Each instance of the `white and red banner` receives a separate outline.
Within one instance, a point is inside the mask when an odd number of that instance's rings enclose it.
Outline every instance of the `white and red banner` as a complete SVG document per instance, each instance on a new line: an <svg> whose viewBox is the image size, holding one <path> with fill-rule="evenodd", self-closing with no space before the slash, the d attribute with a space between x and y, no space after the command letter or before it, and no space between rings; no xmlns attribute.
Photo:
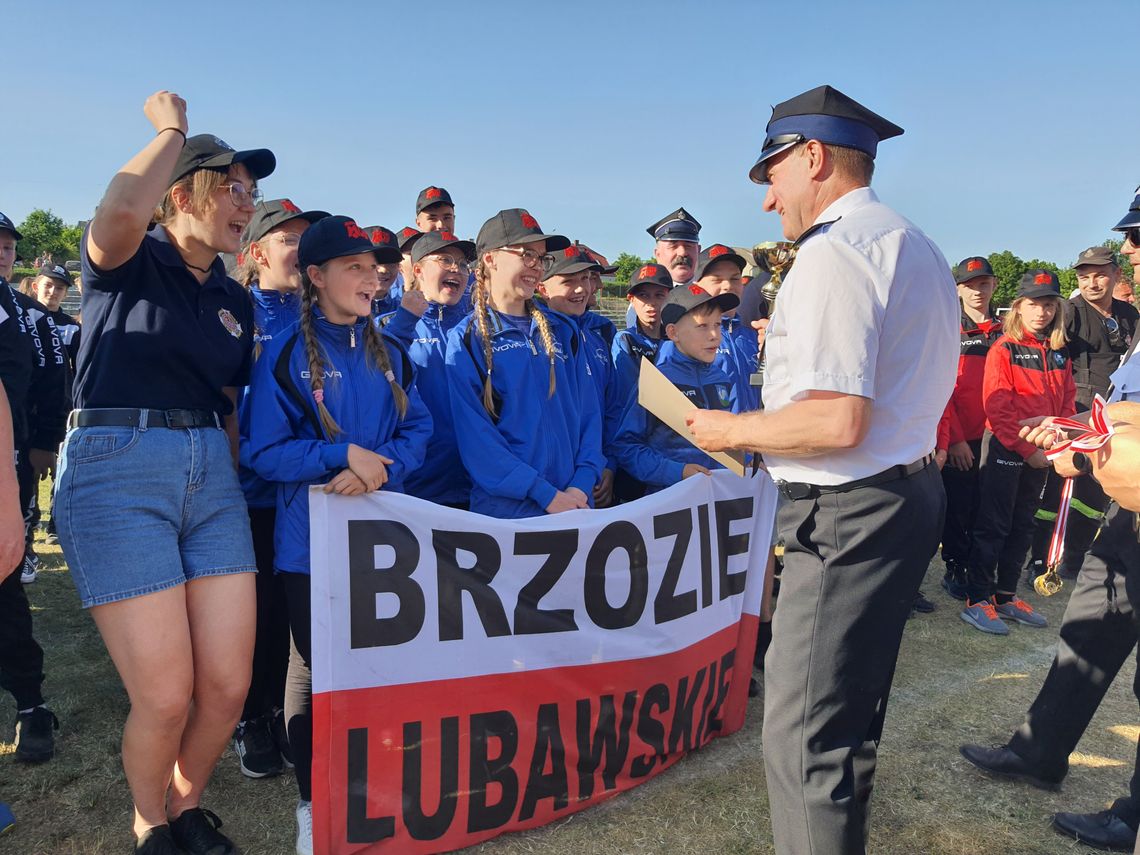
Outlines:
<svg viewBox="0 0 1140 855"><path fill-rule="evenodd" d="M522 520L497 520L382 491L353 499L311 490L314 741L313 775L314 841L317 853L438 852L461 848L509 831L544 825L636 785L668 768L687 752L742 727L777 492L764 472L747 480L721 470L708 477L695 477L629 505Z"/></svg>

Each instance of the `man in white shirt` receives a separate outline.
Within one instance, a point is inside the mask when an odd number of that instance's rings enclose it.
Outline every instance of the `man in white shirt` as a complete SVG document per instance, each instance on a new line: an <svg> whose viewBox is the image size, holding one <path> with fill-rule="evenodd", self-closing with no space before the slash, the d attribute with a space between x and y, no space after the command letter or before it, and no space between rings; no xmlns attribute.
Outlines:
<svg viewBox="0 0 1140 855"><path fill-rule="evenodd" d="M797 242L797 257L784 281L768 331L763 411L739 416L701 411L689 420L696 443L709 450L744 449L760 453L787 500L778 514L785 550L782 584L765 671L764 755L776 851L784 855L839 855L864 852L877 749L903 628L941 531L946 499L934 457L937 425L954 386L959 345L957 297L949 266L936 246L915 226L880 202L869 186L878 142L903 131L834 88L824 85L775 107L751 179L769 185L763 208L779 213L786 238Z"/></svg>

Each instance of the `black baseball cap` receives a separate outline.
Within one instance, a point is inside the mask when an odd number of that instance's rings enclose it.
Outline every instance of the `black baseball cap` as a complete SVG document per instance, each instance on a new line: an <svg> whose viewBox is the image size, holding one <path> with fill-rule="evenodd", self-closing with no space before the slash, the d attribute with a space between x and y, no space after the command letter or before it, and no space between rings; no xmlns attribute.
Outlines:
<svg viewBox="0 0 1140 855"><path fill-rule="evenodd" d="M954 278L957 285L973 279L985 276L995 276L994 272L990 263L985 257L977 256L963 259L954 269Z"/></svg>
<svg viewBox="0 0 1140 855"><path fill-rule="evenodd" d="M659 285L671 291L675 286L667 268L657 263L647 263L641 267L631 279L626 289L627 297L639 285L646 284Z"/></svg>
<svg viewBox="0 0 1140 855"><path fill-rule="evenodd" d="M64 267L60 265L45 265L38 270L38 275L49 277L65 283L67 286L71 286L74 282Z"/></svg>
<svg viewBox="0 0 1140 855"><path fill-rule="evenodd" d="M424 233L414 227L406 226L397 233L397 236L402 253L409 253L414 244Z"/></svg>
<svg viewBox="0 0 1140 855"><path fill-rule="evenodd" d="M1072 266L1074 268L1087 265L1101 266L1108 265L1119 265L1116 256L1110 248L1103 246L1094 246L1086 249L1080 253L1077 259Z"/></svg>
<svg viewBox="0 0 1140 855"><path fill-rule="evenodd" d="M259 204L243 235L243 246L259 240L279 225L294 219L303 219L311 224L331 215L324 211L303 211L289 199L275 199Z"/></svg>
<svg viewBox="0 0 1140 855"><path fill-rule="evenodd" d="M421 191L418 196L416 204L416 213L417 215L426 209L441 204L445 204L454 207L454 203L449 193L446 189L434 186L429 186Z"/></svg>
<svg viewBox="0 0 1140 855"><path fill-rule="evenodd" d="M715 304L722 312L731 310L739 306L739 299L736 295L729 293L714 296L696 284L675 287L670 294L660 313L661 321L663 326L676 323L687 313L711 302Z"/></svg>
<svg viewBox="0 0 1140 855"><path fill-rule="evenodd" d="M447 247L454 247L462 251L468 262L472 261L475 256L475 246L474 242L457 238L452 232L438 230L424 234L415 241L411 248L411 258L415 263L427 256Z"/></svg>
<svg viewBox="0 0 1140 855"><path fill-rule="evenodd" d="M350 217L339 215L318 220L302 234L298 254L298 262L302 271L310 265L320 265L332 259L371 251L379 263L391 263L393 256L391 249L399 253L392 236L393 245L389 247L374 244L368 231L362 228Z"/></svg>
<svg viewBox="0 0 1140 855"><path fill-rule="evenodd" d="M22 234L18 231L10 218L4 213L0 212L0 230L6 230L11 232L15 237L17 241L22 240L23 238Z"/></svg>
<svg viewBox="0 0 1140 855"><path fill-rule="evenodd" d="M748 263L746 259L730 247L720 244L714 244L700 253L694 276L694 281L699 281L711 265L723 261L731 261L743 272Z"/></svg>
<svg viewBox="0 0 1140 855"><path fill-rule="evenodd" d="M1018 287L1017 298L1061 297L1060 283L1056 274L1044 269L1029 270L1022 276Z"/></svg>
<svg viewBox="0 0 1140 855"><path fill-rule="evenodd" d="M213 169L223 171L236 162L244 164L256 180L260 180L272 174L277 164L274 154L269 149L259 149L238 151L216 136L209 134L199 134L187 138L179 156L169 181L170 186L198 169Z"/></svg>
<svg viewBox="0 0 1140 855"><path fill-rule="evenodd" d="M478 254L509 246L542 240L546 241L546 252L551 253L557 252L570 246L570 240L563 236L545 234L533 216L524 209L515 208L502 210L485 222L477 235L476 242Z"/></svg>
<svg viewBox="0 0 1140 855"><path fill-rule="evenodd" d="M395 233L383 226L371 226L364 229L373 245L378 262L386 264L397 263L403 261L403 255L400 249L398 239Z"/></svg>
<svg viewBox="0 0 1140 855"><path fill-rule="evenodd" d="M593 270L602 271L603 266L597 262L579 246L573 245L552 254L553 262L543 275L543 282L557 275L570 275L587 270Z"/></svg>

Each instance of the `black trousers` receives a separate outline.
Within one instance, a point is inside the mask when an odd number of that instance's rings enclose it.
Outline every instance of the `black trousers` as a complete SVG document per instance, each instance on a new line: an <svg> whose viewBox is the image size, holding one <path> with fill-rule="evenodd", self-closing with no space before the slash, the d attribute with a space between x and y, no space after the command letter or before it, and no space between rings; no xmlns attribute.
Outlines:
<svg viewBox="0 0 1140 855"><path fill-rule="evenodd" d="M28 601L20 577L20 571L18 567L0 584L0 687L12 694L18 710L32 708L45 702L40 689L44 679L43 667L44 659L43 651L33 637L32 618Z"/></svg>
<svg viewBox="0 0 1140 855"><path fill-rule="evenodd" d="M263 716L284 707L285 682L289 659L289 621L284 588L281 578L274 573L274 529L276 514L275 508L248 508L257 569L256 590L257 618L251 682L242 717L247 720Z"/></svg>
<svg viewBox="0 0 1140 855"><path fill-rule="evenodd" d="M773 636L766 660L763 735L765 766L776 851L782 855L847 855L864 852L876 759L902 633L930 559L936 552L945 510L945 494L937 467L931 464L914 476L876 486L783 503L778 514L785 550L780 597L773 621Z"/></svg>
<svg viewBox="0 0 1140 855"><path fill-rule="evenodd" d="M30 548L33 542L35 528L38 523L40 515L38 504L38 485L29 458L29 449L25 447L18 450L16 457L16 471L19 494L19 499L25 523L25 537L26 547Z"/></svg>
<svg viewBox="0 0 1140 855"><path fill-rule="evenodd" d="M1015 592L1023 564L1033 536L1034 519L1048 470L1031 468L1020 455L1007 449L987 430L982 440L980 472L980 497L967 565L967 595L972 603L992 596L996 591Z"/></svg>
<svg viewBox="0 0 1140 855"><path fill-rule="evenodd" d="M947 499L946 517L942 534L942 558L945 563L956 562L965 565L969 557L970 541L980 501L980 461L982 439L968 441L974 457L971 469L966 471L960 470L947 465L942 469L942 477Z"/></svg>
<svg viewBox="0 0 1140 855"><path fill-rule="evenodd" d="M311 801L312 743L311 604L310 576L294 573L283 573L278 575L283 584L287 603L291 643L285 694L285 711L287 732L301 801Z"/></svg>
<svg viewBox="0 0 1140 855"><path fill-rule="evenodd" d="M1099 528L1109 500L1094 478L1079 478L1075 481L1067 526L1061 570L1067 575L1076 576L1082 565L1084 556ZM1058 511L1064 479L1050 470L1036 519L1031 556L1033 560L1045 561Z"/></svg>
<svg viewBox="0 0 1140 855"><path fill-rule="evenodd" d="M1022 725L1014 733L1009 744L1011 749L1044 775L1058 778L1067 772L1069 755L1076 747L1116 675L1136 648L1138 637L1134 604L1140 601L1140 545L1135 528L1135 515L1113 505L1087 554L1063 618L1057 653L1045 680ZM1128 796L1117 799L1112 810L1134 828L1140 827L1140 778L1134 768ZM1140 668L1132 688L1140 701ZM1140 745L1136 764L1140 768Z"/></svg>

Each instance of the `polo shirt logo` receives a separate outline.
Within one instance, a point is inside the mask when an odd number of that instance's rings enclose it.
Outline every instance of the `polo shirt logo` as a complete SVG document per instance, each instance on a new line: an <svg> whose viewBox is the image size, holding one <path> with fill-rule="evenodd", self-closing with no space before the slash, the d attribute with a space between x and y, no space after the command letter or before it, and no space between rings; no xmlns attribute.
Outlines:
<svg viewBox="0 0 1140 855"><path fill-rule="evenodd" d="M239 340L243 333L241 325L234 316L228 309L223 308L218 310L218 316L223 326L231 336Z"/></svg>

